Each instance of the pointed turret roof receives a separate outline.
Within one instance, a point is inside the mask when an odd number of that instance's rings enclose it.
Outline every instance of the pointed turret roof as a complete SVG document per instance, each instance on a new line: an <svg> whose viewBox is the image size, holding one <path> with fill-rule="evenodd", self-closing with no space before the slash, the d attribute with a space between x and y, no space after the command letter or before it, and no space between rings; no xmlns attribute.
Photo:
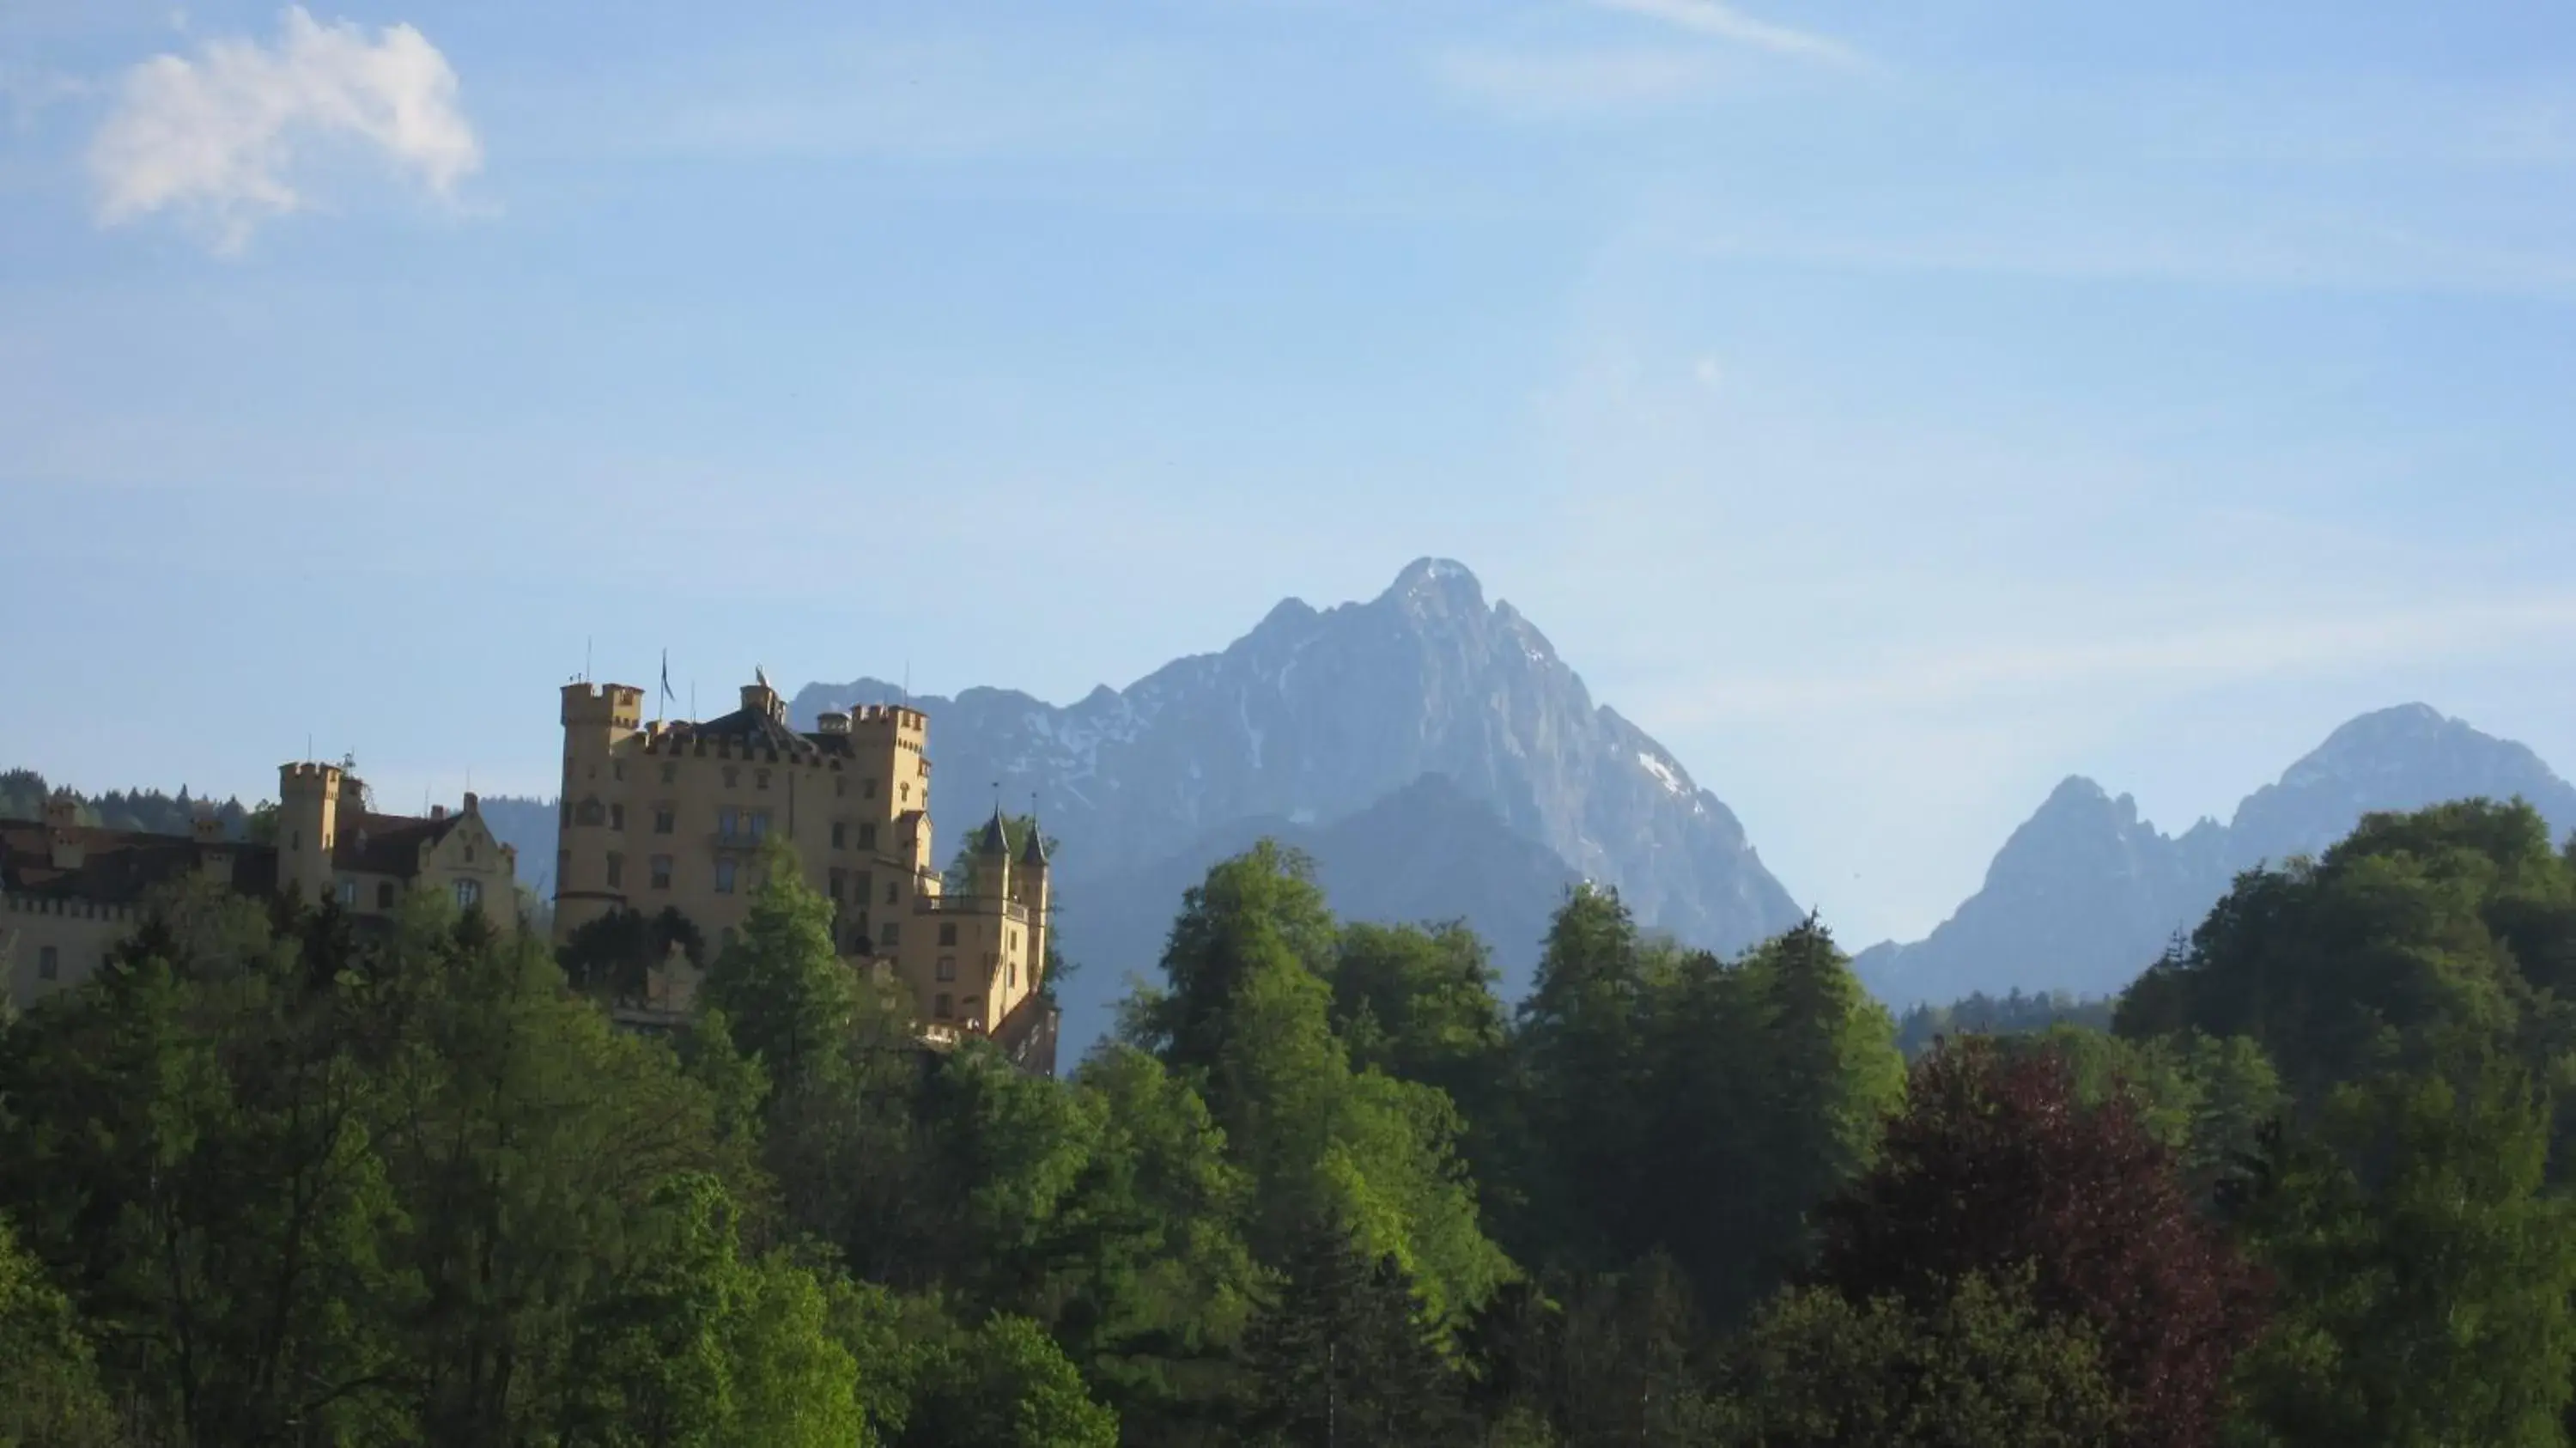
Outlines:
<svg viewBox="0 0 2576 1448"><path fill-rule="evenodd" d="M979 853L997 856L1008 856L1008 841L1007 826L1001 809L997 802L991 818L980 833L977 848Z"/></svg>
<svg viewBox="0 0 2576 1448"><path fill-rule="evenodd" d="M1025 865L1045 866L1049 863L1043 840L1042 831L1034 814L1032 814L1023 849L1020 856L1020 862Z"/></svg>

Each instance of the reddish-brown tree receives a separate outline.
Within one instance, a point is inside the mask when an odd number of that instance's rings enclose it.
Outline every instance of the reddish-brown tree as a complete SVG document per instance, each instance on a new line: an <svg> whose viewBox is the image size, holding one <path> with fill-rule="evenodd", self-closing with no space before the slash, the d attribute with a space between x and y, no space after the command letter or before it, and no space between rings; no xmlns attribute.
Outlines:
<svg viewBox="0 0 2576 1448"><path fill-rule="evenodd" d="M2213 1441L2223 1416L2229 1365L2260 1329L2264 1291L2258 1273L2194 1210L2171 1153L2154 1140L2122 1099L2089 1108L2079 1102L2065 1064L2050 1053L2009 1059L1984 1040L1947 1042L1915 1065L1904 1111L1890 1121L1874 1166L1821 1209L1817 1280L1857 1302L1890 1292L1927 1306L1966 1272L2003 1276L2027 1264L2034 1270L2034 1304L2044 1313L2080 1320L2092 1333L2126 1409L2122 1448L2199 1448Z"/></svg>

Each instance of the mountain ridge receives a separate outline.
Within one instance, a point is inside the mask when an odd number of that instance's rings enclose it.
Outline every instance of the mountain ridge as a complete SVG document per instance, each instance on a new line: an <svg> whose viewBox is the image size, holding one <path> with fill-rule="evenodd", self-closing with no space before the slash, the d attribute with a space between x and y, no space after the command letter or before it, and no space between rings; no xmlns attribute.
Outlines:
<svg viewBox="0 0 2576 1448"><path fill-rule="evenodd" d="M1898 1006L1963 998L1974 992L2069 990L2093 996L2118 991L2214 905L2241 871L2323 851L2372 812L2415 809L2461 797L2526 798L2560 834L2576 828L2576 789L2519 742L2497 738L2417 701L2357 715L2240 802L2225 825L2205 817L2178 835L2167 835L2137 815L2135 802L2081 775L2068 775L1998 849L1978 890L1920 942L1875 944L1855 957L1855 966L1879 995Z"/></svg>

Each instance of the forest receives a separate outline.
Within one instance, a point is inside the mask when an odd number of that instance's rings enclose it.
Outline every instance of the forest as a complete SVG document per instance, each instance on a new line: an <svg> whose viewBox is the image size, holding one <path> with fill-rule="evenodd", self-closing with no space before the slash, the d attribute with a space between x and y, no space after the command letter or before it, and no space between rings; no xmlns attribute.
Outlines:
<svg viewBox="0 0 2576 1448"><path fill-rule="evenodd" d="M764 871L748 926L713 960L688 1029L662 1038L614 1028L591 970L420 897L391 928L208 892L166 896L99 977L0 1026L0 1445L1012 1445L1648 1445L2217 1448L2563 1444L2576 1380L2576 1242L2565 1087L2576 1077L2576 859L2525 805L2470 801L2366 821L2325 855L2252 872L2117 1001L1981 1000L1898 1019L1866 994L1821 921L1725 959L1644 932L1614 893L1580 888L1559 902L1529 997L1499 1000L1484 943L1459 926L1342 923L1297 855L1268 844L1216 866L1180 901L1159 966L1126 1000L1119 1037L1054 1079L1020 1072L988 1049L922 1050L902 1001L834 958L830 903L782 867Z"/></svg>

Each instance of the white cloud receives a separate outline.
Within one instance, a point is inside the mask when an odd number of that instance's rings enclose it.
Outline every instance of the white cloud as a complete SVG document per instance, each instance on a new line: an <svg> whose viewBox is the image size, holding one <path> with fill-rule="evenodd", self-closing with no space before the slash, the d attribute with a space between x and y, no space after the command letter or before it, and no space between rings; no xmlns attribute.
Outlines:
<svg viewBox="0 0 2576 1448"><path fill-rule="evenodd" d="M1853 49L1829 37L1760 20L1718 0L1591 0L1600 7L1657 20L1710 37L1796 57L1839 64L1858 64L1861 58Z"/></svg>
<svg viewBox="0 0 2576 1448"><path fill-rule="evenodd" d="M313 205L293 175L327 147L352 148L445 198L481 164L481 145L457 103L457 76L443 55L414 27L397 23L371 38L354 23L321 24L300 7L287 9L274 47L241 39L208 41L194 60L164 53L128 71L116 106L94 138L89 155L100 224L115 225L170 210L205 228L219 252L237 251L260 222Z"/></svg>
<svg viewBox="0 0 2576 1448"><path fill-rule="evenodd" d="M1692 375L1697 384L1706 390L1717 390L1724 382L1724 370L1718 359L1712 355L1703 355L1696 360L1692 369Z"/></svg>

